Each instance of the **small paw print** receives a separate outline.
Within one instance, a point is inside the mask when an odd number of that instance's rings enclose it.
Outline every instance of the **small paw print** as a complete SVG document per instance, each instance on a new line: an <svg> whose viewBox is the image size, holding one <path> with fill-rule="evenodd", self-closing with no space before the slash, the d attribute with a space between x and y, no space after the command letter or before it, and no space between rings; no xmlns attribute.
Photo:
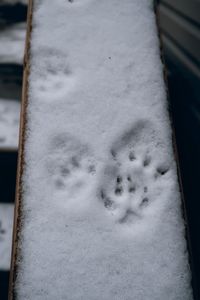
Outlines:
<svg viewBox="0 0 200 300"><path fill-rule="evenodd" d="M167 164L158 163L154 156L151 153L151 147L145 142L144 135L144 130L148 132L149 129L143 124L135 128L134 128L123 136L122 138L115 143L110 152L111 156L108 165L105 166L104 172L102 178L102 184L100 188L99 197L107 210L115 219L118 223L129 223L134 221L139 218L143 218L146 210L162 193L164 189L167 176L169 169L169 165ZM142 126L143 132L141 129Z"/></svg>
<svg viewBox="0 0 200 300"><path fill-rule="evenodd" d="M63 192L70 196L73 196L89 185L92 178L96 172L96 164L91 152L86 145L84 145L79 141L75 138L65 134L61 135L55 137L52 142L50 148L51 152L48 158L47 167L47 171L55 188L54 190L57 192Z"/></svg>
<svg viewBox="0 0 200 300"><path fill-rule="evenodd" d="M153 165L152 158L148 155L142 160L134 155L134 160L131 151L126 159L130 162L128 164L121 162L119 166L116 168L118 173L110 179L108 184L101 188L100 195L101 201L103 201L104 205L110 212L114 216L115 216L118 222L122 223L127 221L128 222L138 217L142 217L145 209L148 206L155 200L155 188L158 192L162 184L162 178L168 173L168 168L163 166L156 167Z"/></svg>

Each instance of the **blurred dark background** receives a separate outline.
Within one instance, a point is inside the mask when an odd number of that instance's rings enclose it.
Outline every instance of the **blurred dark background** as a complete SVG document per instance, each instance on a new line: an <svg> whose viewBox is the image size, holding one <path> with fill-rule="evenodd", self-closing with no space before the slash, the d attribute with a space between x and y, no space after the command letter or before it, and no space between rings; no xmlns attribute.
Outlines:
<svg viewBox="0 0 200 300"><path fill-rule="evenodd" d="M23 66L22 66L25 42L26 24L27 5L28 0L0 0L0 300L4 300L8 298L8 288L11 248L14 205L17 158L19 123L20 106L22 83L22 78Z"/></svg>
<svg viewBox="0 0 200 300"><path fill-rule="evenodd" d="M192 280L195 298L200 300L200 239L199 235L200 223L200 195L199 191L200 181L200 0L164 0L156 2L163 46L164 61L166 65L169 93L170 109L175 130L184 193L187 222L189 237L190 254L192 270ZM0 240L0 300L7 299L12 231L12 229L17 159L19 116L22 82L22 65L25 39L27 4L28 0L0 0L0 123Z"/></svg>

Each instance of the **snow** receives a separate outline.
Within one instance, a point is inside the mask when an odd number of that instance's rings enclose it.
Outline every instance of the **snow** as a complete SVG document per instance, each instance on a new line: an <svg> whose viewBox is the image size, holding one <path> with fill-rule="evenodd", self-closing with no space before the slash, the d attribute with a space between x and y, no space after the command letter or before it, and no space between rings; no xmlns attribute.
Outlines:
<svg viewBox="0 0 200 300"><path fill-rule="evenodd" d="M0 31L0 45L1 43L0 52L0 59L1 63L9 63L22 64L23 60L24 51L25 43L26 23L19 23Z"/></svg>
<svg viewBox="0 0 200 300"><path fill-rule="evenodd" d="M13 204L6 204L0 203L0 270L9 270L10 266L11 251L12 237L13 218L14 206Z"/></svg>
<svg viewBox="0 0 200 300"><path fill-rule="evenodd" d="M31 53L25 153L25 168L23 178L23 203L19 266L15 287L18 299L67 299L108 300L112 299L127 300L131 299L144 300L193 300L190 282L191 278L176 168L172 147L171 131L167 108L166 94L164 85L155 18L151 3L147 0L80 0L68 1L64 0L52 1L50 6L48 0L35 0L34 5Z"/></svg>
<svg viewBox="0 0 200 300"><path fill-rule="evenodd" d="M17 149L18 147L19 125L20 106L20 102L16 100L4 99L0 99L0 148L12 148Z"/></svg>

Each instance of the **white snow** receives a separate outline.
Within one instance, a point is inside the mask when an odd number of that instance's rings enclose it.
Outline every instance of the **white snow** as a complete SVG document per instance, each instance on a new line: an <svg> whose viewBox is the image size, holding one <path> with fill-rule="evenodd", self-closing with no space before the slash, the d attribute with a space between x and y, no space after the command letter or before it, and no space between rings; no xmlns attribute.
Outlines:
<svg viewBox="0 0 200 300"><path fill-rule="evenodd" d="M0 31L0 43L1 47L0 48L0 62L3 63L11 63L22 64L23 60L25 44L26 23L19 23Z"/></svg>
<svg viewBox="0 0 200 300"><path fill-rule="evenodd" d="M12 204L6 204L0 203L0 270L9 270L10 268L11 248L12 238L13 218L14 205Z"/></svg>
<svg viewBox="0 0 200 300"><path fill-rule="evenodd" d="M27 136L25 148L25 169L23 177L23 224L20 242L21 256L16 284L17 299L37 299L132 300L188 300L193 298L190 283L190 273L175 161L173 156L170 127L154 12L150 0L78 0L70 1L62 0L52 1L50 6L48 0L34 0L33 28L31 46L31 72L29 82L28 122L26 132Z"/></svg>
<svg viewBox="0 0 200 300"><path fill-rule="evenodd" d="M0 99L0 148L11 148L18 149L19 127L20 105L20 102L16 100L4 99Z"/></svg>

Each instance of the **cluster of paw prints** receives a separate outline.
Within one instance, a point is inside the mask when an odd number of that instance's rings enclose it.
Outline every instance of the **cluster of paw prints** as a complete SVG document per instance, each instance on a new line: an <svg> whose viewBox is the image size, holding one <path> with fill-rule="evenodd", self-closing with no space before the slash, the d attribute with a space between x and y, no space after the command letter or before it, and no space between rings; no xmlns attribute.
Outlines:
<svg viewBox="0 0 200 300"><path fill-rule="evenodd" d="M122 137L116 141L110 151L109 158L105 163L103 168L99 169L96 161L89 147L70 135L64 135L56 137L52 144L49 168L53 181L56 192L64 191L64 194L71 199L82 194L96 184L98 198L108 214L112 216L117 223L129 223L133 222L138 218L143 218L148 207L160 197L166 184L167 176L169 169L169 165L159 163L152 154L152 148L148 144L148 138L145 140L142 134L143 126L146 132L149 128L139 124L137 128L132 129Z"/></svg>
<svg viewBox="0 0 200 300"><path fill-rule="evenodd" d="M160 181L168 171L168 167L161 165L155 167L152 161L152 156L146 155L143 159L139 154L137 158L133 151L130 151L125 159L128 161L124 161L124 154L123 157L123 161L120 161L120 154L118 159L116 152L113 158L113 169L115 168L116 175L110 177L100 190L100 198L108 212L114 217L117 222L122 223L128 223L133 221L137 218L142 218L145 208L150 205L153 200L152 192L159 188Z"/></svg>

